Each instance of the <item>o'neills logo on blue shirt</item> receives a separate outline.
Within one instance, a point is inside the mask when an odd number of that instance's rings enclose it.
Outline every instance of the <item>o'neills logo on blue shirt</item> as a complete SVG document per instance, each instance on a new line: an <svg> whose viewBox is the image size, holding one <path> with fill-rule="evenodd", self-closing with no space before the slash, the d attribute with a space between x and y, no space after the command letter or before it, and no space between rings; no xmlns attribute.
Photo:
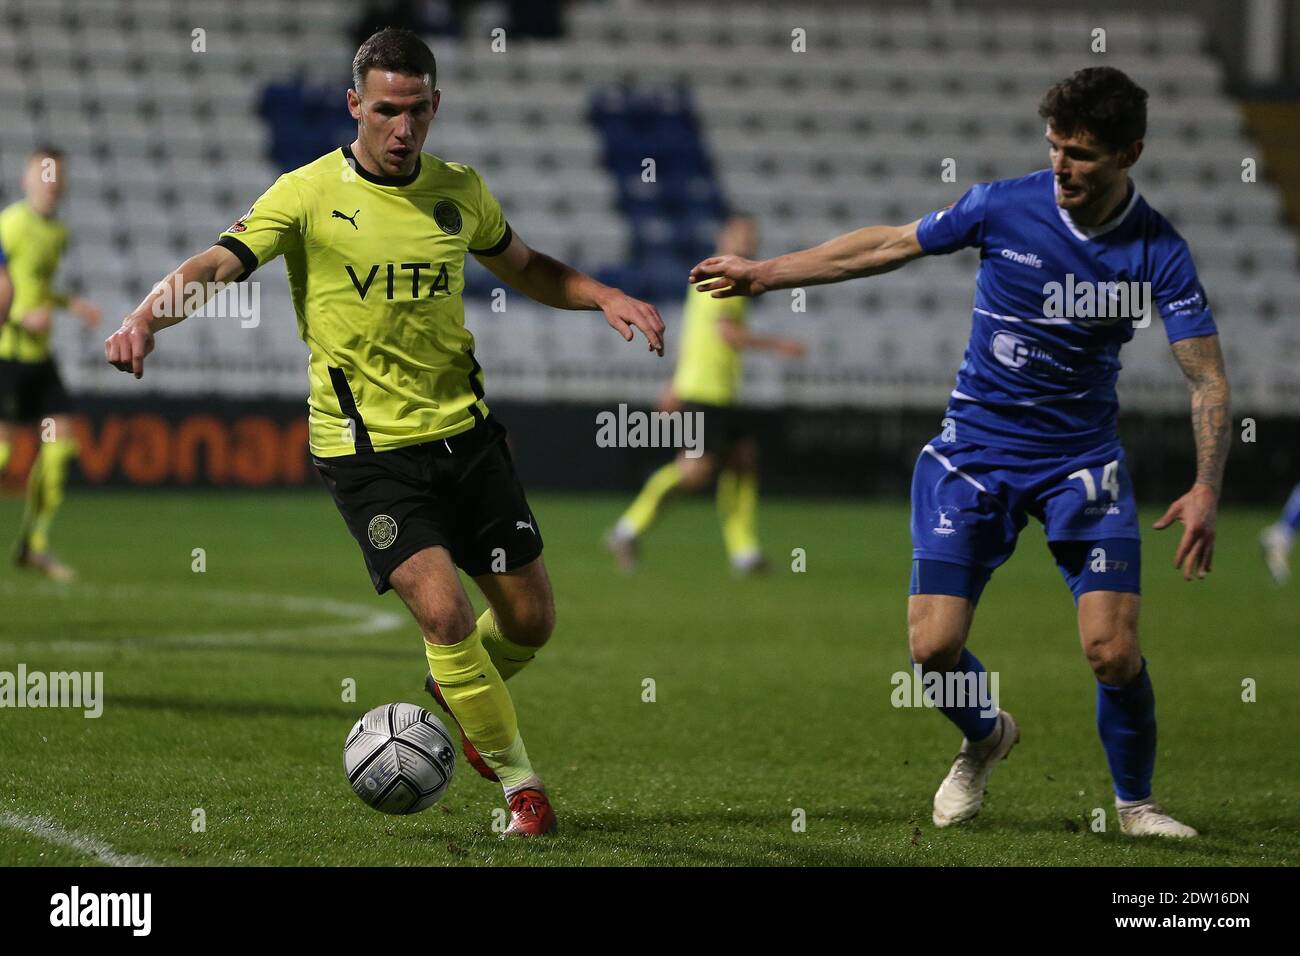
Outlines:
<svg viewBox="0 0 1300 956"><path fill-rule="evenodd" d="M1002 257L1017 263L1040 269L1043 269L1043 261L1039 255L1032 253L1023 253L1008 249L1004 249L1000 252Z"/></svg>

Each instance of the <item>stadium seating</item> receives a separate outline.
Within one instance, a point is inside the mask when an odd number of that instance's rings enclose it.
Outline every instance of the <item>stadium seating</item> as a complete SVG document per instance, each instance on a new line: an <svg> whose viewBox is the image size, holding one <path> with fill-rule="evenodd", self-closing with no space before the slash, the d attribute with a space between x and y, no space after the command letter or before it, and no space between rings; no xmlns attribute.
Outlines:
<svg viewBox="0 0 1300 956"><path fill-rule="evenodd" d="M652 298L672 323L685 290L681 262L702 248L724 203L759 215L767 255L806 245L871 222L903 222L954 200L973 182L1029 172L1047 163L1035 103L1048 84L1080 66L1105 63L1127 69L1152 92L1149 146L1134 175L1141 190L1187 236L1224 332L1238 404L1263 411L1292 409L1300 388L1297 245L1272 184L1241 181L1242 159L1258 157L1195 18L1175 15L879 10L827 3L797 13L727 0L706 5L677 2L582 2L569 8L567 36L557 40L509 39L506 53L492 51L488 13L472 14L463 39L433 38L444 104L426 149L480 168L518 232L533 244ZM303 134L286 125L303 90L341 105L351 59L350 0L185 2L158 0L83 5L73 0L0 2L0 196L13 200L24 154L36 141L56 141L71 155L66 217L73 236L64 274L71 285L100 299L113 322L184 255L205 246L271 183ZM794 313L789 295L772 295L755 309L756 322L798 330L812 346L799 366L752 360L747 394L756 402L940 406L959 358L976 259L968 252L859 284L808 290L805 313ZM553 313L511 295L504 314L487 307L496 279L471 264L467 318L477 336L490 394L535 398L650 398L669 370L619 342L597 318ZM150 383L167 390L304 394L303 356L281 266L261 274L262 319L253 330L233 319L204 318L168 332ZM1156 328L1140 331L1125 353L1127 397L1141 408L1180 407L1186 392ZM68 321L56 330L69 381L83 390L131 387L99 359L102 336ZM667 183L647 202L635 192L648 142ZM653 115L634 105L674 96L686 105ZM1105 28L1108 53L1091 53L1091 30ZM945 157L955 161L955 182L940 177ZM681 157L691 171L679 177L668 159Z"/></svg>

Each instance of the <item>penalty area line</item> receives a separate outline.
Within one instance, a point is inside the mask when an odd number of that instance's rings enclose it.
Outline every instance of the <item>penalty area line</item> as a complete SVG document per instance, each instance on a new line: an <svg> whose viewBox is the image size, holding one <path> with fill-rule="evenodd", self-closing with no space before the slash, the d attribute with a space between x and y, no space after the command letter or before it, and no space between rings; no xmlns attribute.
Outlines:
<svg viewBox="0 0 1300 956"><path fill-rule="evenodd" d="M25 833L47 842L87 855L108 866L121 867L151 867L161 865L143 856L120 853L109 844L95 837L70 831L43 817L20 815L0 810L0 827Z"/></svg>

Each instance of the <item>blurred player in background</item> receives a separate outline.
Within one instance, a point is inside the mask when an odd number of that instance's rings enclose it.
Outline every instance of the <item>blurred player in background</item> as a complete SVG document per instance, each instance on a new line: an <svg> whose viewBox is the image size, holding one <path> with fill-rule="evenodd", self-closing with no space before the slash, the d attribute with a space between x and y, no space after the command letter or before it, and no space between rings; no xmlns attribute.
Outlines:
<svg viewBox="0 0 1300 956"><path fill-rule="evenodd" d="M7 258L1 243L0 245L0 316L7 320L13 297L13 289L8 267ZM0 450L0 473L1 477L7 464L10 451L7 442Z"/></svg>
<svg viewBox="0 0 1300 956"><path fill-rule="evenodd" d="M27 159L23 180L24 198L0 212L0 243L7 258L13 293L0 334L0 474L7 467L12 451L13 428L28 424L39 424L40 447L28 478L26 505L14 558L17 565L65 582L76 574L49 551L49 530L63 498L68 469L77 451L69 419L70 403L48 343L55 310L65 307L92 329L103 318L99 306L85 298L60 294L51 285L67 241L67 228L55 218L64 183L65 164L60 151L42 146Z"/></svg>
<svg viewBox="0 0 1300 956"><path fill-rule="evenodd" d="M716 501L727 554L734 572L741 575L762 571L764 562L757 534L758 450L743 409L737 405L742 371L741 352L754 348L796 358L804 355L804 344L792 338L757 335L746 328L747 304L742 298L717 299L689 288L685 306L681 351L673 381L660 403L660 410L703 414L704 453L692 459L684 451L649 477L641 492L606 537L606 543L624 572L634 571L639 562L639 540L651 528L669 497L676 493L698 491L717 478ZM759 234L754 217L736 212L724 222L717 239L718 255L754 256Z"/></svg>
<svg viewBox="0 0 1300 956"><path fill-rule="evenodd" d="M357 140L279 178L214 245L165 278L104 344L109 363L140 376L156 332L186 317L166 296L169 289L242 280L280 255L285 257L300 332L310 349L309 442L314 461L358 544L377 592L396 590L421 628L429 667L428 690L461 727L466 757L482 776L501 782L512 814L506 836L532 836L554 831L557 819L540 780L529 762L506 681L531 662L554 628L554 604L539 532L505 443L505 429L489 412L461 301L467 252L514 289L552 308L602 311L607 323L630 342L636 327L661 356L663 324L655 309L530 248L508 224L499 204L475 170L421 151L440 102L433 52L410 30L383 29L366 40L356 54L347 104L357 124ZM490 606L477 620L456 567L473 578ZM185 307L198 307L187 291Z"/></svg>
<svg viewBox="0 0 1300 956"><path fill-rule="evenodd" d="M1269 571L1276 584L1284 585L1290 577L1290 556L1295 536L1300 530L1300 483L1292 490L1279 521L1263 530L1260 537L1261 545Z"/></svg>
<svg viewBox="0 0 1300 956"><path fill-rule="evenodd" d="M985 668L965 646L980 594L994 570L1009 558L1030 515L1043 522L1051 552L1075 599L1082 647L1096 678L1096 722L1112 775L1121 829L1125 834L1191 838L1197 832L1166 814L1151 799L1157 739L1154 694L1138 638L1140 542L1136 503L1117 429L1119 349L1156 312L1190 388L1198 471L1192 488L1169 507L1154 527L1185 526L1173 561L1188 580L1205 577L1212 565L1217 509L1229 444L1228 389L1216 327L1185 241L1138 193L1128 174L1144 148L1147 94L1121 71L1104 67L1081 70L1049 90L1040 104L1052 167L1024 177L973 186L953 205L905 226L870 226L803 251L756 263L734 256L704 260L691 277L720 297L884 274L920 257L976 246L981 252L969 342L940 434L924 447L914 470L912 493L913 569L908 612L910 653L925 672L943 673L945 686L978 686ZM1016 723L1005 710L948 698L938 708L962 731L965 741L934 799L933 820L940 827L968 821L979 812L990 772L1020 738ZM1048 306L1051 289L1093 290L1092 306L1072 306L1063 316ZM1113 310L1111 296L1130 289L1131 282L1150 291Z"/></svg>

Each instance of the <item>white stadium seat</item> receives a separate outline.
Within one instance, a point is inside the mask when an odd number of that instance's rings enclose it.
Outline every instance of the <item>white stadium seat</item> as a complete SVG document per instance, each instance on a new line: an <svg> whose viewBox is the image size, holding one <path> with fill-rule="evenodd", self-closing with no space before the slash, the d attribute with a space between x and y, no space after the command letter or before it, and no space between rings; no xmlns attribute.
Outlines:
<svg viewBox="0 0 1300 956"><path fill-rule="evenodd" d="M1282 340L1299 299L1296 238L1284 224L1280 194L1268 181L1241 182L1242 158L1261 158L1223 86L1223 69L1206 51L1202 20L1175 12L1064 13L981 5L979 9L865 9L847 3L790 10L777 4L580 1L567 9L569 35L550 42L511 37L505 57L481 43L434 38L444 99L426 149L481 170L518 230L534 245L587 266L628 265L633 238L588 111L595 90L622 81L686 83L726 198L760 216L766 254L812 244L843 230L882 220L905 221L953 201L979 179L1019 175L1047 165L1036 101L1049 83L1091 60L1092 29L1106 29L1106 62L1128 70L1152 92L1148 150L1134 173L1139 189L1184 232L1237 353L1254 369L1245 398L1264 408L1279 382L1295 389L1296 342ZM26 0L22 28L0 30L0 173L6 199L12 199L28 148L48 137L75 157L64 214L76 238L64 269L120 310L177 260L176 240L192 251L209 243L275 180L269 133L256 108L266 83L298 77L344 89L353 50L348 32L360 9L353 0L271 3L256 0L134 0L97 11L78 0ZM956 339L936 331L967 321L976 257L963 253L841 290L809 290L812 353L798 373L764 377L765 395L795 401L872 400L900 393L931 403L950 387ZM499 317L475 301L468 306L485 352L490 348L494 393L593 395L615 383L655 393L655 380L598 326L523 306ZM258 275L269 325L239 336L213 325L176 336L176 364L162 378L181 387L228 387L235 381L300 396L302 357L282 266ZM1133 361L1181 387L1161 350L1136 342ZM791 29L805 29L809 53L791 51ZM191 50L193 28L205 29L206 52ZM955 160L956 183L939 178L945 158ZM90 384L121 387L110 375L90 372ZM207 359L235 373L199 372Z"/></svg>

